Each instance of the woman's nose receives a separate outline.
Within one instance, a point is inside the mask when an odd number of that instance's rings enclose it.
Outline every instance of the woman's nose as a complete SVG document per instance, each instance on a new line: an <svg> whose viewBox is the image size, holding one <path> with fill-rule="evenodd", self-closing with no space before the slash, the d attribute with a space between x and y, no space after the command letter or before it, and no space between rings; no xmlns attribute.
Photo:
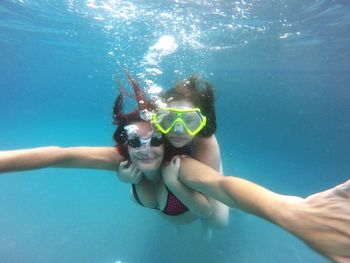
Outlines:
<svg viewBox="0 0 350 263"><path fill-rule="evenodd" d="M144 154L149 152L151 150L150 143L148 142L146 143L142 143L138 149L137 148L137 152L142 153Z"/></svg>

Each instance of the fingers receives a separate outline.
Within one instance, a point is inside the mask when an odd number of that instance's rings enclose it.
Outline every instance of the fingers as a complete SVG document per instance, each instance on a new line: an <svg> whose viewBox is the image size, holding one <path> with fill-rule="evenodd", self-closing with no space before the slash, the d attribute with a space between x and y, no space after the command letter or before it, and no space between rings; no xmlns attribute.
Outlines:
<svg viewBox="0 0 350 263"><path fill-rule="evenodd" d="M347 181L342 184L341 183L341 188L345 190L343 191L347 191L350 192L350 180L347 180Z"/></svg>
<svg viewBox="0 0 350 263"><path fill-rule="evenodd" d="M138 184L142 179L143 174L141 170L138 170L136 174L135 175L133 182L134 184Z"/></svg>
<svg viewBox="0 0 350 263"><path fill-rule="evenodd" d="M126 160L121 162L120 163L118 169L118 170L123 169L125 169L128 163L128 161Z"/></svg>
<svg viewBox="0 0 350 263"><path fill-rule="evenodd" d="M180 159L183 157L181 156L177 155L175 156L171 159L171 163L175 164L174 165L178 163L179 161L180 163Z"/></svg>
<svg viewBox="0 0 350 263"><path fill-rule="evenodd" d="M133 174L138 171L138 169L132 162L130 166L129 165L129 169L131 173L132 174Z"/></svg>
<svg viewBox="0 0 350 263"><path fill-rule="evenodd" d="M136 169L138 168L131 162L127 160L126 161L122 161L119 166L119 169L117 170L124 170L132 172Z"/></svg>
<svg viewBox="0 0 350 263"><path fill-rule="evenodd" d="M171 157L173 158L169 161L164 162L163 164L163 168L168 167L172 164L174 164L177 157L178 156L173 156L175 157Z"/></svg>
<svg viewBox="0 0 350 263"><path fill-rule="evenodd" d="M173 160L174 166L177 170L180 168L181 161L180 157L176 156L178 157L175 157L174 162Z"/></svg>
<svg viewBox="0 0 350 263"><path fill-rule="evenodd" d="M178 173L180 167L181 161L179 156L176 156L172 158L172 159L168 164L164 164L162 167L162 171L165 173Z"/></svg>
<svg viewBox="0 0 350 263"><path fill-rule="evenodd" d="M140 182L143 176L143 172L133 164L131 164L129 168L130 170L131 168L131 172L130 174L132 178L132 183L136 184Z"/></svg>
<svg viewBox="0 0 350 263"><path fill-rule="evenodd" d="M336 194L342 197L346 198L350 198L350 180L349 180L344 183L339 185L335 188L336 190Z"/></svg>
<svg viewBox="0 0 350 263"><path fill-rule="evenodd" d="M126 183L131 183L136 184L140 182L142 180L143 176L143 172L139 169L138 169L136 165L129 161L122 161L119 166L117 175L120 180Z"/></svg>

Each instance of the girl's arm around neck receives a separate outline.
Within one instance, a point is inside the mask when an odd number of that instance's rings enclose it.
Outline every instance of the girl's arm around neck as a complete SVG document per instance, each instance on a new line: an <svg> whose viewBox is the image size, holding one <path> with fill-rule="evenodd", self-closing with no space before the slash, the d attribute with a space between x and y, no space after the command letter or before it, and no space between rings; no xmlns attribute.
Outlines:
<svg viewBox="0 0 350 263"><path fill-rule="evenodd" d="M181 182L180 182L178 178L180 165L181 162L179 157L174 158L169 164L162 167L162 176L165 184L169 189L190 211L192 213L200 217L205 218L209 217L212 212L212 206L207 197L200 193L188 187Z"/></svg>
<svg viewBox="0 0 350 263"><path fill-rule="evenodd" d="M192 213L200 217L205 218L209 217L210 216L212 212L212 208L208 198L201 193L189 188L178 180L179 179L175 179L170 181L169 180L165 182L165 183L169 189L190 211Z"/></svg>
<svg viewBox="0 0 350 263"><path fill-rule="evenodd" d="M50 146L48 147L42 147L27 149L4 151L0 151L0 173L37 169L52 167L71 168L76 168L97 169L117 171L120 162L124 159L115 147L65 147Z"/></svg>
<svg viewBox="0 0 350 263"><path fill-rule="evenodd" d="M275 213L276 207L281 207L281 203L284 200L281 195L272 192L265 188L243 179L237 177L227 176L222 176L221 174L197 161L190 158L183 158L181 161L180 180L190 187L207 195L222 202L231 207L235 207L273 222L276 223L279 213Z"/></svg>

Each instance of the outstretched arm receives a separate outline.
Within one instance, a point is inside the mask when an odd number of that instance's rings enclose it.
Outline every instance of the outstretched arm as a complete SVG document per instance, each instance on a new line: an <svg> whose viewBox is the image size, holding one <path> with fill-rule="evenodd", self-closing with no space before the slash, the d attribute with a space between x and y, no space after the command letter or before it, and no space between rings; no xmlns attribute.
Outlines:
<svg viewBox="0 0 350 263"><path fill-rule="evenodd" d="M69 147L65 148L61 147L52 146L48 147L43 147L27 149L4 151L0 151L0 173L36 169L51 167L74 168L101 169L104 170L112 170L116 171L123 158L115 147Z"/></svg>
<svg viewBox="0 0 350 263"><path fill-rule="evenodd" d="M267 189L243 179L229 176L225 177L220 176L217 172L190 158L183 158L181 161L180 180L194 189L223 202L232 207L234 206L246 212L254 214L267 220L284 228L301 239L318 252L331 260L338 262L350 262L350 180L343 184L324 192L315 194L304 199L298 197L281 195L270 191Z"/></svg>
<svg viewBox="0 0 350 263"><path fill-rule="evenodd" d="M264 218L265 216L271 212L264 209L272 209L277 205L279 205L279 195L268 190L260 186L240 178L223 176L214 170L191 158L181 158L180 181L192 188L218 200L232 207L236 207L240 209Z"/></svg>

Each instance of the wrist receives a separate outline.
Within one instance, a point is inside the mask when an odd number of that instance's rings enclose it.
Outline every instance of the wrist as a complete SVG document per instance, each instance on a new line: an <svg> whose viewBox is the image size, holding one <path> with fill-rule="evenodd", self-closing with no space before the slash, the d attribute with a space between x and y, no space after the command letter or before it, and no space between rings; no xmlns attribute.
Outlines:
<svg viewBox="0 0 350 263"><path fill-rule="evenodd" d="M301 198L294 196L281 196L281 205L279 211L276 216L275 219L275 223L290 232L294 234L298 234L296 232L300 229L299 224L303 224L303 217L302 215L304 210L304 205L303 198Z"/></svg>
<svg viewBox="0 0 350 263"><path fill-rule="evenodd" d="M167 186L171 186L175 185L178 181L178 178L174 176L167 176L169 177L165 177L163 178L164 182Z"/></svg>

